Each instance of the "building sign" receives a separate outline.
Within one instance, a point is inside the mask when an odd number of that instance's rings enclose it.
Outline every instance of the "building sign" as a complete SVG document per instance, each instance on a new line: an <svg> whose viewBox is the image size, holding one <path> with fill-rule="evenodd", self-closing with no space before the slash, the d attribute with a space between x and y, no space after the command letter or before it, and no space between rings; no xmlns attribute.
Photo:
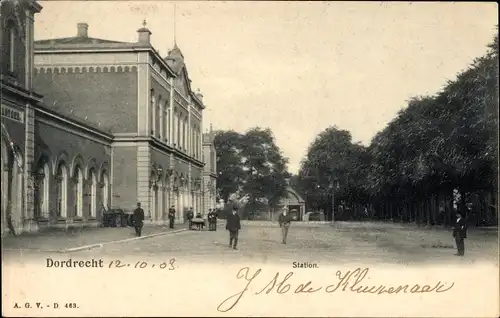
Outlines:
<svg viewBox="0 0 500 318"><path fill-rule="evenodd" d="M6 118L22 123L24 123L24 114L22 111L16 110L17 109L5 105L1 105L1 113L2 117Z"/></svg>

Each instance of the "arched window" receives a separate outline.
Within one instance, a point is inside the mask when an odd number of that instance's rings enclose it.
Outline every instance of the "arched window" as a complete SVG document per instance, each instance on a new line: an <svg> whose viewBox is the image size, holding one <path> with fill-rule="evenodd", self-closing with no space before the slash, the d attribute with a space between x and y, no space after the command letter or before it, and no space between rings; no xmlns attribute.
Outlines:
<svg viewBox="0 0 500 318"><path fill-rule="evenodd" d="M178 143L177 142L177 124L176 122L177 112L175 108L172 113L173 118L172 119L172 126L173 124L172 131L172 138L171 142L174 144Z"/></svg>
<svg viewBox="0 0 500 318"><path fill-rule="evenodd" d="M35 187L35 216L40 217L47 218L49 214L49 187L50 173L49 166L45 161L38 169L34 177Z"/></svg>
<svg viewBox="0 0 500 318"><path fill-rule="evenodd" d="M50 171L49 164L45 163L43 167L43 185L42 196L43 202L41 208L42 216L47 217L49 216L49 210L50 190L49 192L50 186Z"/></svg>
<svg viewBox="0 0 500 318"><path fill-rule="evenodd" d="M175 142L178 148L182 147L181 146L180 142L181 140L181 121L180 123L181 117L181 113L179 112L177 112L175 117L176 129L176 137Z"/></svg>
<svg viewBox="0 0 500 318"><path fill-rule="evenodd" d="M169 118L170 113L169 104L168 100L167 100L164 105L164 119L164 140L169 141L171 137L169 136L170 130L169 131L170 125L169 123L170 117Z"/></svg>
<svg viewBox="0 0 500 318"><path fill-rule="evenodd" d="M109 181L108 176L106 172L105 171L102 175L103 188L102 189L103 204L107 209L109 206Z"/></svg>
<svg viewBox="0 0 500 318"><path fill-rule="evenodd" d="M96 203L97 197L97 179L96 175L95 170L91 169L89 175L89 179L91 183L90 196L90 217L95 218L97 214L97 201Z"/></svg>
<svg viewBox="0 0 500 318"><path fill-rule="evenodd" d="M157 103L157 131L155 135L161 139L163 139L163 125L164 115L162 107L163 105L162 106L161 96L160 96Z"/></svg>
<svg viewBox="0 0 500 318"><path fill-rule="evenodd" d="M186 122L187 122L185 118L183 118L182 121L182 148L185 149L186 149Z"/></svg>
<svg viewBox="0 0 500 318"><path fill-rule="evenodd" d="M57 189L58 189L57 193L58 197L57 198L57 216L65 218L67 217L67 189L68 177L65 163L60 163L58 167L56 178Z"/></svg>
<svg viewBox="0 0 500 318"><path fill-rule="evenodd" d="M7 50L6 51L7 57L6 55L7 68L9 72L13 73L15 70L16 47L16 36L17 32L15 23L11 20L9 20L6 25L7 42L5 46L6 46Z"/></svg>
<svg viewBox="0 0 500 318"><path fill-rule="evenodd" d="M196 142L196 136L195 134L196 130L195 125L192 125L191 128L191 138L190 143L191 155L192 157L196 157L196 152L195 148Z"/></svg>
<svg viewBox="0 0 500 318"><path fill-rule="evenodd" d="M151 134L154 135L156 130L156 116L155 112L156 108L155 102L155 98L153 95L151 96L150 115L150 120ZM152 91L152 95L153 93L154 95L154 91Z"/></svg>
<svg viewBox="0 0 500 318"><path fill-rule="evenodd" d="M74 175L74 181L75 185L74 190L76 202L75 207L75 216L78 217L82 217L83 215L83 175L82 170L79 165L75 168Z"/></svg>

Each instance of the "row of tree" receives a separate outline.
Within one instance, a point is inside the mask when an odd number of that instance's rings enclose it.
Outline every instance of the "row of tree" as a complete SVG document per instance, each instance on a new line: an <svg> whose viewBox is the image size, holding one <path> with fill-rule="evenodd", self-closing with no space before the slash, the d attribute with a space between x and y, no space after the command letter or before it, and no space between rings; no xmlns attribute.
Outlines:
<svg viewBox="0 0 500 318"><path fill-rule="evenodd" d="M407 105L388 126L376 135L368 147L353 143L350 132L332 126L321 133L310 146L306 157L302 163L299 175L293 178L293 183L305 197L310 209L323 209L331 214L332 200L335 205L335 216L348 218L364 216L430 224L449 224L454 216L453 211L458 208L467 213L470 220L478 224L494 224L496 220L498 167L498 36L496 36L487 54L477 59L453 81L450 81L436 96L423 96L412 98ZM338 215L341 210L351 210L350 215Z"/></svg>
<svg viewBox="0 0 500 318"><path fill-rule="evenodd" d="M248 201L243 212L245 218L249 213L260 210L266 210L275 206L285 194L287 184L286 179L290 176L287 170L287 161L276 144L271 130L255 127L243 134L233 131L217 131L214 140L217 156L217 187L219 198L227 202L248 195Z"/></svg>

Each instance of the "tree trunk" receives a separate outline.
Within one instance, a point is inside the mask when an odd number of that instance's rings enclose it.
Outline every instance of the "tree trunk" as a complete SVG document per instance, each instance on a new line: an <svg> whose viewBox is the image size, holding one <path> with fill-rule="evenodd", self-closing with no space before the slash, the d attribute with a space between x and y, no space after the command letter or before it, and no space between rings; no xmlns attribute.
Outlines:
<svg viewBox="0 0 500 318"><path fill-rule="evenodd" d="M426 225L429 227L431 224L431 217L432 201L432 197L430 196L428 197L427 197L425 201L425 205Z"/></svg>

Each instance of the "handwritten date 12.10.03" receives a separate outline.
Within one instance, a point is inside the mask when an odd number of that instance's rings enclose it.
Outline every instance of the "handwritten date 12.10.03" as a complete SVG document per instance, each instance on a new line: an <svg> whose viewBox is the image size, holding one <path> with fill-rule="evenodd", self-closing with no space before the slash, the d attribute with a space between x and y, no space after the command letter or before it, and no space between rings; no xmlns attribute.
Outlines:
<svg viewBox="0 0 500 318"><path fill-rule="evenodd" d="M113 260L108 263L108 268L126 268L139 269L143 269L150 268L148 269L157 268L163 270L174 270L178 267L176 263L176 258L172 258L167 261L157 262L148 262L144 261L130 262L125 262L118 260Z"/></svg>

